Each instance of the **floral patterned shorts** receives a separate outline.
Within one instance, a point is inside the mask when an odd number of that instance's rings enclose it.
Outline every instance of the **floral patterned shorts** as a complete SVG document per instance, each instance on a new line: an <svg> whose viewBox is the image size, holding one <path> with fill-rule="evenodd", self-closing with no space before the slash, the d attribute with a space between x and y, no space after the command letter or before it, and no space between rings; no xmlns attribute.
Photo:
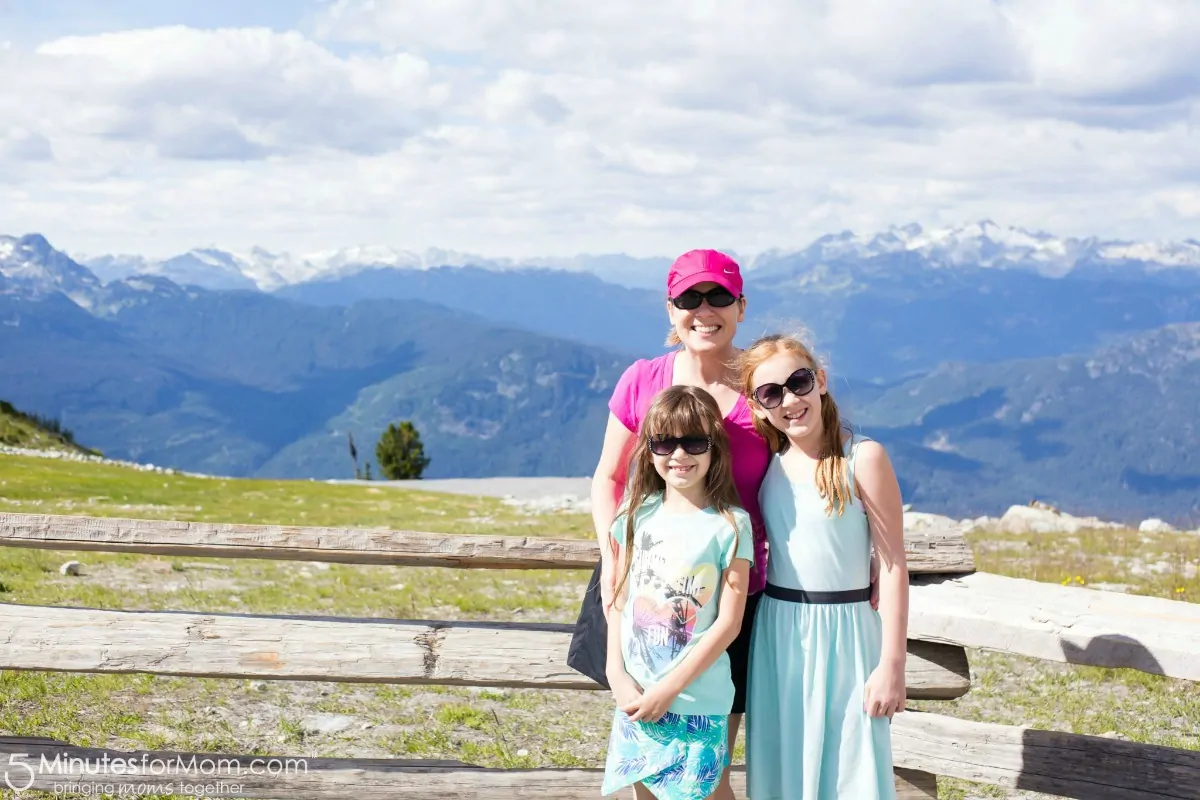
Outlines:
<svg viewBox="0 0 1200 800"><path fill-rule="evenodd" d="M615 709L601 795L609 795L641 781L659 800L704 800L715 790L729 761L727 737L728 717L724 715L708 716L667 713L657 722L633 722L621 709Z"/></svg>

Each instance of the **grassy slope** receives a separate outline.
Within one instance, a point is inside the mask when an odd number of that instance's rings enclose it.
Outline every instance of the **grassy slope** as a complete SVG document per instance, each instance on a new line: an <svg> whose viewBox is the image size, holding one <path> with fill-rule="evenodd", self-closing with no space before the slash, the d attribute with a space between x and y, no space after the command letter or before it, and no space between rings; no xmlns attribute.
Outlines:
<svg viewBox="0 0 1200 800"><path fill-rule="evenodd" d="M302 755L447 757L496 766L600 766L611 707L605 693L529 691L476 691L472 689L6 672L0 676L0 733L59 737L76 744L125 748L145 747ZM583 572L520 572L374 567L228 559L180 559L0 548L0 601L117 608L310 613L417 618L573 621L586 576ZM203 479L142 473L118 467L0 456L0 511L396 528L452 532L500 532L524 535L589 536L590 522L584 515L525 516L495 500L311 482ZM1109 733L1172 746L1200 748L1200 704L1193 685L1127 671L1080 668L972 651L973 690L952 703L920 703L919 707L974 719L1096 734ZM1200 597L1200 538L1105 531L1073 535L976 537L973 543L982 570L1070 584L1118 583L1135 592L1184 600ZM319 712L353 716L353 726L338 734L308 734L303 719ZM944 798L1029 796L943 779ZM72 557L86 565L82 577L62 577L57 566Z"/></svg>
<svg viewBox="0 0 1200 800"><path fill-rule="evenodd" d="M39 450L62 450L81 453L89 453L93 452L76 444L63 434L47 429L33 418L21 412L5 401L0 401L0 445Z"/></svg>

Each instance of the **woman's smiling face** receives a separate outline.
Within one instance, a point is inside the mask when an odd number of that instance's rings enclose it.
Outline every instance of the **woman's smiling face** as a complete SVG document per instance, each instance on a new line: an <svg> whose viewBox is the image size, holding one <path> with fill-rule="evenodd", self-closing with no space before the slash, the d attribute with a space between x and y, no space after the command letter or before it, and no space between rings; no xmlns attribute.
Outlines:
<svg viewBox="0 0 1200 800"><path fill-rule="evenodd" d="M688 310L678 308L668 299L667 306L669 317L677 335L687 349L694 352L721 350L730 346L737 331L738 324L745 319L745 298L739 298L732 304L725 307L714 307L705 299L698 307ZM722 287L714 282L703 282L687 288L703 293Z"/></svg>

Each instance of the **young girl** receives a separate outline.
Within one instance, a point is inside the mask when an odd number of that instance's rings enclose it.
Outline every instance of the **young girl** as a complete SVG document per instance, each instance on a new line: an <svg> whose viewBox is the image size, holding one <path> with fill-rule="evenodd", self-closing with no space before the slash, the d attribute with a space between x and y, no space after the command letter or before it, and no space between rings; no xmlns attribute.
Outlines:
<svg viewBox="0 0 1200 800"><path fill-rule="evenodd" d="M770 551L766 588L751 638L747 744L748 795L755 800L873 800L895 797L889 719L904 708L908 577L903 547L901 494L889 460L880 444L845 432L822 370L802 342L786 336L768 336L755 342L742 356L742 384L761 430L774 454L760 493ZM869 605L872 543L881 561L879 613Z"/></svg>
<svg viewBox="0 0 1200 800"><path fill-rule="evenodd" d="M602 791L606 796L634 784L637 800L699 800L710 797L734 800L727 786L717 789L729 760L727 733L734 692L727 649L739 632L754 548L750 518L740 506L731 470L730 447L717 403L704 389L675 385L657 395L643 420L629 470L630 481L626 498L609 533L619 546L617 565L622 565L608 624L607 677L616 702Z"/></svg>

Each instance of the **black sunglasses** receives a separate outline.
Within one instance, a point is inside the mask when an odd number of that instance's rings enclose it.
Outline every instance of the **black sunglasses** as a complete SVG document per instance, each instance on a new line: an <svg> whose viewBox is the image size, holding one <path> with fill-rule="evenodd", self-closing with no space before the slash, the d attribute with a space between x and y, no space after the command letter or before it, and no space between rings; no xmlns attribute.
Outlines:
<svg viewBox="0 0 1200 800"><path fill-rule="evenodd" d="M692 310L698 308L705 299L712 308L724 308L730 306L738 299L728 290L723 287L718 286L704 293L691 288L670 300L676 308L683 310Z"/></svg>
<svg viewBox="0 0 1200 800"><path fill-rule="evenodd" d="M815 373L811 368L803 367L792 373L782 385L778 383L765 383L754 390L753 397L763 408L772 409L780 405L784 397L784 389L798 396L803 396L809 394L816 384Z"/></svg>
<svg viewBox="0 0 1200 800"><path fill-rule="evenodd" d="M694 455L699 455L708 451L711 447L711 438L703 436L684 436L680 437L649 437L648 442L650 451L657 456L668 456L674 453L677 447L682 447L687 454Z"/></svg>

